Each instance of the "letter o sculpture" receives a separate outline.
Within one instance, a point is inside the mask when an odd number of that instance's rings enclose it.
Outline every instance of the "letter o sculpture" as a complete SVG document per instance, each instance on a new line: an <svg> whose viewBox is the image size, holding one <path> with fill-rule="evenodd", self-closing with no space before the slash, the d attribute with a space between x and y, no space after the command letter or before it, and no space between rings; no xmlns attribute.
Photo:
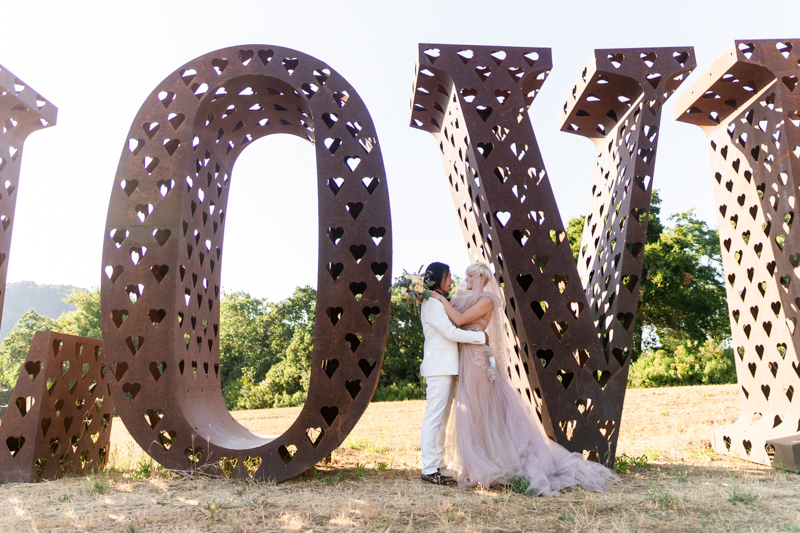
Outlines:
<svg viewBox="0 0 800 533"><path fill-rule="evenodd" d="M364 412L377 386L390 322L391 228L388 192L381 153L370 114L352 86L325 63L295 50L265 45L249 45L220 50L192 60L168 77L151 93L137 115L121 157L110 202L103 247L102 318L104 349L112 373L110 388L123 422L137 442L158 462L172 470L205 469L234 476L281 481L301 473L331 453L343 441ZM316 146L319 221L317 297L311 374L307 400L298 418L282 436L266 437L252 433L232 418L223 401L219 370L219 307L224 228L232 167L242 150L260 136L287 132L307 139ZM269 245L268 231L253 234L258 246ZM307 198L294 198L299 216L304 216ZM291 269L290 250L280 251Z"/></svg>

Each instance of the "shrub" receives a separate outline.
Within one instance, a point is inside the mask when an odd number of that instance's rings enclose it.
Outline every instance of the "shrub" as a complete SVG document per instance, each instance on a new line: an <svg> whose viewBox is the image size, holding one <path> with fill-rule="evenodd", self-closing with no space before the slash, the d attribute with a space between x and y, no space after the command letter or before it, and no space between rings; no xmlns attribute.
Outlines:
<svg viewBox="0 0 800 533"><path fill-rule="evenodd" d="M630 387L637 388L736 383L736 374L733 350L729 348L724 349L710 339L700 346L696 341L687 341L678 345L672 354L665 350L647 351L638 360L631 364L628 380Z"/></svg>
<svg viewBox="0 0 800 533"><path fill-rule="evenodd" d="M311 336L309 332L297 330L285 358L271 367L262 381L256 384L251 381L251 371L241 378L236 405L240 409L256 409L300 406L306 401L310 375L310 366L306 357L310 351Z"/></svg>
<svg viewBox="0 0 800 533"><path fill-rule="evenodd" d="M379 386L374 395L372 400L373 402L388 401L417 400L425 399L425 387L424 378L422 378L422 383L409 380L405 380L398 383L394 383L386 385Z"/></svg>

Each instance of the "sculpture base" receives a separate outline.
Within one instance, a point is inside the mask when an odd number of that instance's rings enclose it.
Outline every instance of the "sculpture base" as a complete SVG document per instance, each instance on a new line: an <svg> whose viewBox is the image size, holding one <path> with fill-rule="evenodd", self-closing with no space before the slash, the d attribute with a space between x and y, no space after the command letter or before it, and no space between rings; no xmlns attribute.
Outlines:
<svg viewBox="0 0 800 533"><path fill-rule="evenodd" d="M716 429L712 432L712 446L715 452L719 454L735 457L752 462L788 471L800 473L800 433L781 437L747 430L738 428L735 425Z"/></svg>

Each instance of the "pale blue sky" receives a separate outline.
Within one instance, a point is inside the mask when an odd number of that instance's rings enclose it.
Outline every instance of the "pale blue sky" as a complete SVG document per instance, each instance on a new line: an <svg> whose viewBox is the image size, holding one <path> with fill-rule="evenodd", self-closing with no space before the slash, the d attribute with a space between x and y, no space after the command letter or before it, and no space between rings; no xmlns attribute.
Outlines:
<svg viewBox="0 0 800 533"><path fill-rule="evenodd" d="M655 2L409 1L401 3L357 1L256 2L258 1L77 1L1 2L0 62L59 108L58 126L29 136L25 147L8 279L90 286L100 284L103 230L112 183L130 124L146 96L168 75L188 60L220 48L241 44L270 44L294 48L323 60L347 78L368 105L379 136L388 177L394 234L394 275L437 259L449 263L459 273L469 262L436 146L431 135L407 127L417 42L487 45L551 47L555 67L531 109L531 118L564 221L586 211L595 151L590 140L558 131L557 113L594 48L694 45L699 67L675 96L679 96L734 39L799 37L796 22L800 9L797 2ZM289 136L270 136L255 143L239 159L234 174L226 228L223 287L275 300L288 296L296 284L316 284L317 229L314 152L310 144ZM655 185L662 192L664 214L692 209L715 226L716 218L705 137L701 129L673 121L672 98L663 113ZM277 255L276 250L291 250L293 254Z"/></svg>

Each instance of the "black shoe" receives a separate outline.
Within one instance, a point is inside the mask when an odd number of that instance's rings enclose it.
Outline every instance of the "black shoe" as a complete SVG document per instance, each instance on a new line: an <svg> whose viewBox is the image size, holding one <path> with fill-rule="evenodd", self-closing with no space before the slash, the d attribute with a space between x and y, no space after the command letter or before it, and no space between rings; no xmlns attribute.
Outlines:
<svg viewBox="0 0 800 533"><path fill-rule="evenodd" d="M438 485L451 486L456 484L456 480L451 477L447 476L442 476L438 471L432 474L422 474L421 477L422 480L430 483Z"/></svg>
<svg viewBox="0 0 800 533"><path fill-rule="evenodd" d="M456 484L454 477L442 474L441 473L441 469L437 469L437 473L438 471L442 480L443 481L447 481L452 480L454 484L455 482Z"/></svg>

